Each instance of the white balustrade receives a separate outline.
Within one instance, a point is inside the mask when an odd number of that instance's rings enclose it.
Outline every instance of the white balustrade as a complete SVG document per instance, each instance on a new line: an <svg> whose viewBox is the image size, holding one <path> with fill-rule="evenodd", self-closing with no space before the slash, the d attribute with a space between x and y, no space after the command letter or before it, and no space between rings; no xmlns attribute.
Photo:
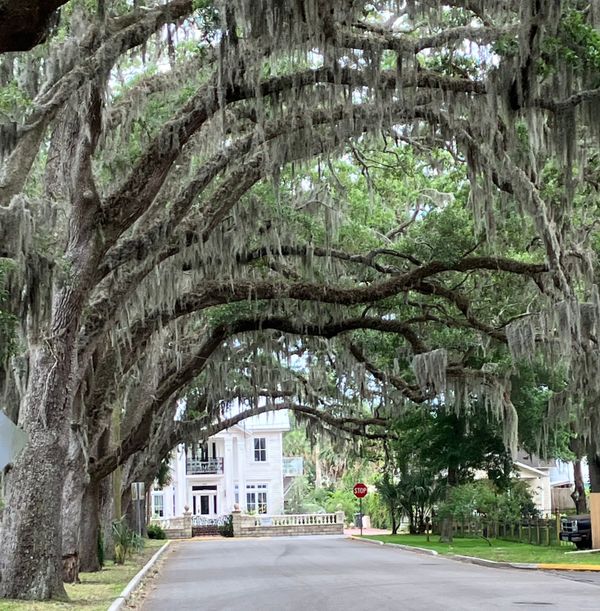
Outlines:
<svg viewBox="0 0 600 611"><path fill-rule="evenodd" d="M242 515L242 527L288 527L314 525L323 525L338 524L338 514L334 513L320 513L316 514L299 514L277 515Z"/></svg>

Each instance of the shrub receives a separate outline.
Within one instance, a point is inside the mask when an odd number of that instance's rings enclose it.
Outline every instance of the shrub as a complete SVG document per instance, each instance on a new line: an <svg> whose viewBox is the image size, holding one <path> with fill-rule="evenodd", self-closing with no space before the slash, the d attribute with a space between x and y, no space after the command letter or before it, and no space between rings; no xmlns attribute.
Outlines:
<svg viewBox="0 0 600 611"><path fill-rule="evenodd" d="M148 539L156 539L161 540L166 539L166 534L163 528L157 524L151 524L147 527Z"/></svg>
<svg viewBox="0 0 600 611"><path fill-rule="evenodd" d="M218 527L219 534L224 537L234 537L233 526L233 520L232 515L228 515L225 519L223 524Z"/></svg>
<svg viewBox="0 0 600 611"><path fill-rule="evenodd" d="M450 491L448 498L439 506L438 517L450 517L458 521L469 521L485 519L503 522L517 522L524 518L538 517L538 513L535 507L530 490L526 483L514 478L507 489L499 490L490 480L480 480L453 487Z"/></svg>
<svg viewBox="0 0 600 611"><path fill-rule="evenodd" d="M131 556L134 551L138 551L143 548L144 542L140 536L129 528L125 522L125 517L122 517L121 519L112 523L112 536L115 547L115 564L124 564L126 558Z"/></svg>

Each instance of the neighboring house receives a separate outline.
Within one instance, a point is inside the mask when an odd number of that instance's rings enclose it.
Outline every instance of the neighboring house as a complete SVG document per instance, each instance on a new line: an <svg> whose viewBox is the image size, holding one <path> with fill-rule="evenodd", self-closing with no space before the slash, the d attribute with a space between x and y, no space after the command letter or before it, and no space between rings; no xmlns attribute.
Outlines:
<svg viewBox="0 0 600 611"><path fill-rule="evenodd" d="M551 488L550 473L556 464L556 460L545 461L534 455L530 456L522 451L518 453L515 463L516 470L520 479L527 483L532 493L533 500L537 509L544 516L549 515L553 512Z"/></svg>
<svg viewBox="0 0 600 611"><path fill-rule="evenodd" d="M533 500L537 510L544 516L553 512L550 476L550 472L555 466L556 461L544 461L537 457L528 455L523 451L519 451L516 458L514 465L517 477L528 485L531 491ZM475 479L483 479L487 478L487 472L480 470L475 472Z"/></svg>
<svg viewBox="0 0 600 611"><path fill-rule="evenodd" d="M573 463L556 460L556 466L551 470L550 475L552 494L552 506L554 511L575 510L575 504L571 495L574 489L574 480ZM582 469L582 474L586 490L590 490L589 468L587 462L584 458L581 465Z"/></svg>
<svg viewBox="0 0 600 611"><path fill-rule="evenodd" d="M172 482L161 490L152 490L152 516L165 518L180 517L188 510L195 516L214 518L231 512L237 504L243 512L261 514L282 514L284 504L284 480L297 474L298 466L291 459L286 462L282 455L283 433L290 429L288 411L282 410L254 416L212 437L204 444L180 445L174 450L171 465ZM231 416L242 408L236 406L225 416Z"/></svg>

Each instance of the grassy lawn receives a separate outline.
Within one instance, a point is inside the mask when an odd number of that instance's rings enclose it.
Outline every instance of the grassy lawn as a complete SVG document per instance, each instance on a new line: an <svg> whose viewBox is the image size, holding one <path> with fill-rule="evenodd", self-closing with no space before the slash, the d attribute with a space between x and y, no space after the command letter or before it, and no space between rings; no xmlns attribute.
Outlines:
<svg viewBox="0 0 600 611"><path fill-rule="evenodd" d="M430 536L430 542L428 543L425 536L415 535L371 535L362 538L378 540L388 543L396 543L435 550L441 554L456 554L468 556L474 556L491 560L522 563L550 563L591 564L600 565L600 554L572 554L564 553L576 549L574 545L570 544L549 547L532 545L495 539L491 541L491 547L484 539L460 538L455 538L452 544L439 543L437 536Z"/></svg>
<svg viewBox="0 0 600 611"><path fill-rule="evenodd" d="M157 540L146 540L144 550L127 561L123 566L116 565L109 561L102 571L95 573L80 573L81 584L67 584L66 588L70 601L64 602L0 601L0 611L46 611L63 610L74 611L78 610L93 611L106 611L115 599L133 577L165 542Z"/></svg>

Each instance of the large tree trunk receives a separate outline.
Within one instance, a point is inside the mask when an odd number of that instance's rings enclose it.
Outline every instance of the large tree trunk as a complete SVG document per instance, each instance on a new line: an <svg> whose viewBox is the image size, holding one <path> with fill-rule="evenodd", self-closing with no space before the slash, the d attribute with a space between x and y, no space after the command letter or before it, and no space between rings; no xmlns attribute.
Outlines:
<svg viewBox="0 0 600 611"><path fill-rule="evenodd" d="M600 492L600 459L597 455L595 451L591 451L588 455L588 462L590 478L591 490L592 493L596 493Z"/></svg>
<svg viewBox="0 0 600 611"><path fill-rule="evenodd" d="M587 511L587 505L585 491L585 487L582 470L581 460L576 460L574 463L574 489L571 495L575 504L577 514L585 514Z"/></svg>
<svg viewBox="0 0 600 611"><path fill-rule="evenodd" d="M63 577L63 581L67 583L77 582L79 578L79 547L81 516L81 505L83 493L85 473L78 473L76 469L69 468L67 473L63 489L62 536Z"/></svg>
<svg viewBox="0 0 600 611"><path fill-rule="evenodd" d="M7 480L6 510L0 532L1 550L0 597L39 600L67 597L62 580L62 496L73 403L72 379L76 362L81 315L88 295L94 284L99 262L103 252L102 236L98 230L100 203L93 179L91 163L92 144L88 122L78 120L80 109L99 117L100 99L98 95L95 100L70 109L73 114L66 114L65 146L59 148L65 167L64 183L68 188L71 211L69 218L69 233L63 258L69 273L55 283L50 314L39 327L32 325L29 334L30 375L27 394L20 409L19 423L29 436L27 446L15 463Z"/></svg>
<svg viewBox="0 0 600 611"><path fill-rule="evenodd" d="M110 505L112 501L109 491L111 481L110 477L99 480L93 477L88 479L82 501L82 520L80 530L80 536L79 549L81 570L87 572L95 572L101 569L104 561L106 546L106 540L102 528L102 513L103 499L108 496ZM110 441L110 427L107 426L99 436L96 444L96 460L108 452ZM108 519L109 526L113 519Z"/></svg>
<svg viewBox="0 0 600 611"><path fill-rule="evenodd" d="M396 518L396 513L395 509L393 505L391 505L390 508L390 512L392 524L392 534L397 534L398 527L399 525Z"/></svg>
<svg viewBox="0 0 600 611"><path fill-rule="evenodd" d="M63 581L67 583L79 582L80 554L80 533L82 518L82 501L89 478L86 467L86 461L83 447L85 442L80 431L82 422L81 401L76 401L72 411L72 422L70 433L65 479L63 489L63 513L62 544L63 566Z"/></svg>
<svg viewBox="0 0 600 611"><path fill-rule="evenodd" d="M44 345L30 348L32 371L28 393L20 412L19 422L29 437L28 443L7 475L5 507L0 537L1 542L1 563L0 598L43 599L66 598L62 577L61 514L62 508L62 493L68 438L68 420L65 407L71 360L67 355L67 338L61 337Z"/></svg>
<svg viewBox="0 0 600 611"><path fill-rule="evenodd" d="M83 519L81 523L80 534L80 544L79 549L81 570L87 572L92 572L99 571L102 567L99 549L101 534L100 503L100 493L101 483L92 479L86 487L83 497L82 506L82 513Z"/></svg>
<svg viewBox="0 0 600 611"><path fill-rule="evenodd" d="M440 542L447 543L453 543L453 516L445 516L442 520L440 532ZM455 468L449 467L447 477L447 484L446 497L448 498L451 493L452 489L457 483L457 476Z"/></svg>
<svg viewBox="0 0 600 611"><path fill-rule="evenodd" d="M103 547L103 554L105 559L114 559L114 542L112 536L112 522L119 517L116 513L116 505L114 491L115 487L113 481L113 477L107 477L100 482L100 531Z"/></svg>

